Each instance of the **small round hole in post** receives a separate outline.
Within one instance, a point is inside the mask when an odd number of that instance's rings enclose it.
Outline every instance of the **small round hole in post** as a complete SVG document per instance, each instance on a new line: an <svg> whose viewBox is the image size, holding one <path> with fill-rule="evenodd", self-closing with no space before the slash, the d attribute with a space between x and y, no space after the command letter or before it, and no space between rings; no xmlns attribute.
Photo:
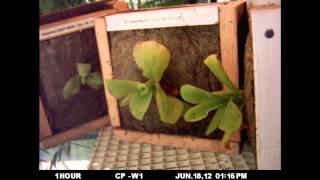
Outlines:
<svg viewBox="0 0 320 180"><path fill-rule="evenodd" d="M265 36L268 38L272 38L274 35L274 31L271 29L267 29L265 32Z"/></svg>

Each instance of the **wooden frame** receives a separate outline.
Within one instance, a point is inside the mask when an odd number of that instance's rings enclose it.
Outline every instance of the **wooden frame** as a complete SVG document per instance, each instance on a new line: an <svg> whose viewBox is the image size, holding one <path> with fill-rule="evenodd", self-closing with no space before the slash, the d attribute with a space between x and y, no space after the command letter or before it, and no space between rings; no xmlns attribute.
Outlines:
<svg viewBox="0 0 320 180"><path fill-rule="evenodd" d="M250 12L253 45L253 64L255 88L255 105L256 127L256 140L257 162L258 169L281 169L281 25L281 9L279 5L275 5L271 6L263 6L251 7ZM273 31L273 35L268 37L266 35L266 30Z"/></svg>
<svg viewBox="0 0 320 180"><path fill-rule="evenodd" d="M86 14L46 24L39 26L39 42L52 39L53 38L61 36L91 28L94 28L94 18L101 16L104 16L124 11L127 11L128 7L127 3L118 2L114 1L107 2L112 9L107 9ZM40 138L40 142L44 148L49 148L65 142L72 139L78 138L83 135L89 132L105 126L110 124L109 118L107 115L97 119L81 125L77 127L72 128L57 134L53 135L46 113L41 97L39 95L39 122ZM54 15L58 16L59 13Z"/></svg>
<svg viewBox="0 0 320 180"><path fill-rule="evenodd" d="M110 0L101 0L103 1L99 1L91 3L79 5L80 6L70 8L47 14L43 15L39 17L39 25L43 25L63 20L68 19L86 14L108 9L127 9L127 4L123 3L120 3L116 1Z"/></svg>
<svg viewBox="0 0 320 180"><path fill-rule="evenodd" d="M221 57L222 63L226 71L233 82L238 86L238 43L237 39L238 25L238 20L245 9L245 1L240 1L232 2L225 4L205 4L181 6L166 8L162 8L150 9L118 14L105 17L97 18L95 21L96 38L98 42L98 46L103 76L104 80L113 78L112 65L111 67L112 60L110 55L109 42L107 32L111 31L135 29L184 26L211 24L220 23L220 35ZM114 132L116 136L120 140L154 144L167 145L205 151L225 152L233 154L239 153L240 132L235 132L231 138L230 149L226 149L221 140L216 140L201 138L190 136L179 136L157 133L151 133L129 130L121 128L120 119L117 101L107 90L105 86L105 92L108 105L108 109L111 125L115 128ZM162 20L153 18L153 13L159 16L163 16ZM182 16L182 22L173 17ZM172 18L164 18L169 15Z"/></svg>
<svg viewBox="0 0 320 180"><path fill-rule="evenodd" d="M94 19L98 17L103 16L114 14L120 12L127 11L128 7L127 3L117 2L108 2L112 5L111 7L113 8L94 12L87 14L80 15L75 17L65 19L47 24L41 25L39 28L39 40L41 41L50 39L59 36L64 35L81 30L82 30L94 27Z"/></svg>

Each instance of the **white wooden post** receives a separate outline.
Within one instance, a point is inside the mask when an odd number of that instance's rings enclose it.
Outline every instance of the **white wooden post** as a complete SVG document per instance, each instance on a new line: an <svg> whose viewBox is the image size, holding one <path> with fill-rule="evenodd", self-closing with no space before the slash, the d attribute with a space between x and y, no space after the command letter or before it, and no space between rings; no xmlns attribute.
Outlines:
<svg viewBox="0 0 320 180"><path fill-rule="evenodd" d="M265 6L263 7L252 7L250 10L252 31L253 47L255 95L256 130L257 160L258 169L281 169L281 141L280 143L281 135L281 79L281 29L280 25L281 17L281 10L280 6Z"/></svg>

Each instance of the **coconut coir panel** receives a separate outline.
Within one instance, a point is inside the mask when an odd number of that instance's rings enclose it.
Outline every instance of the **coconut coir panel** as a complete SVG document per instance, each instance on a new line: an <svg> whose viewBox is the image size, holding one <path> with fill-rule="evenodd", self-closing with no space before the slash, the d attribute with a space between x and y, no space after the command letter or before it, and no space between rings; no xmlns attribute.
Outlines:
<svg viewBox="0 0 320 180"><path fill-rule="evenodd" d="M254 84L254 80L253 59L253 48L252 35L250 32L247 37L247 41L245 47L245 51L244 66L245 70L244 77L245 75L244 88L245 101L246 101L245 107L246 119L249 126L248 133L249 142L256 155L256 137L255 108L255 103Z"/></svg>
<svg viewBox="0 0 320 180"><path fill-rule="evenodd" d="M177 94L182 84L190 84L210 91L217 90L221 90L222 86L219 82L209 70L203 61L208 55L219 53L220 49L219 25L209 25L207 26L177 27L171 28L163 28L123 31L109 32L109 36L111 47L111 53L113 73L115 79L121 79L132 80L142 82L147 80L142 76L142 72L135 63L132 53L134 45L139 41L155 40L165 45L170 50L171 56L170 64L163 77L161 83L167 93L172 94ZM206 119L198 122L190 123L185 122L181 117L175 125L165 124L160 121L159 115L155 99L153 98L151 104L142 121L136 120L131 114L128 107L119 107L119 111L121 120L121 127L125 129L129 129L148 132L198 136L203 137L207 127L214 114L210 113ZM208 137L214 138L218 138L222 137L222 131L218 130Z"/></svg>
<svg viewBox="0 0 320 180"><path fill-rule="evenodd" d="M94 120L102 116L107 114L107 109L103 87L98 91L91 88L86 85L81 87L79 93L68 99L63 99L63 89L66 82L72 77L77 74L76 63L90 63L92 67L92 71L97 71L101 72L99 57L96 42L94 29L90 29L58 37L53 39L40 42L40 95L43 101L49 123L54 134L58 133Z"/></svg>

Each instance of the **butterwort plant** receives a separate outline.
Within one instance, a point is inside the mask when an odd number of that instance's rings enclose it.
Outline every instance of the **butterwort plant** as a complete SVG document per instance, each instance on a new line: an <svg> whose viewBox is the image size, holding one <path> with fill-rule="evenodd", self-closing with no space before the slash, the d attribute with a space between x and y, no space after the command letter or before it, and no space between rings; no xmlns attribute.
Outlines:
<svg viewBox="0 0 320 180"><path fill-rule="evenodd" d="M99 90L101 87L103 83L102 76L101 78L101 73L97 71L95 72L91 72L91 64L87 63L78 63L76 64L77 74L68 80L65 85L63 89L63 95L64 99L67 99L78 93L80 89L81 85L87 85L94 89L95 90Z"/></svg>
<svg viewBox="0 0 320 180"><path fill-rule="evenodd" d="M222 140L224 144L228 143L232 133L240 129L242 122L242 114L240 108L244 103L242 91L238 90L232 82L228 77L216 55L209 55L204 61L204 62L217 79L225 85L228 88L225 90L210 92L188 84L181 86L180 90L181 96L185 101L189 103L195 105L187 110L184 116L185 121L190 122L196 122L202 120L208 116L209 112L216 111L214 116L210 122L204 135L210 135L214 130L218 128L225 132Z"/></svg>
<svg viewBox="0 0 320 180"><path fill-rule="evenodd" d="M107 88L111 95L117 98L122 99L120 103L120 107L129 106L130 113L138 120L142 120L150 105L152 98L155 98L160 118L163 123L175 124L183 112L184 106L183 102L175 97L166 94L160 84L163 75L169 64L170 58L170 51L163 45L155 41L151 40L149 41L142 41L135 44L133 48L133 56L136 64L142 71L143 76L148 79L146 82L139 82L127 80L110 79L105 81Z"/></svg>

